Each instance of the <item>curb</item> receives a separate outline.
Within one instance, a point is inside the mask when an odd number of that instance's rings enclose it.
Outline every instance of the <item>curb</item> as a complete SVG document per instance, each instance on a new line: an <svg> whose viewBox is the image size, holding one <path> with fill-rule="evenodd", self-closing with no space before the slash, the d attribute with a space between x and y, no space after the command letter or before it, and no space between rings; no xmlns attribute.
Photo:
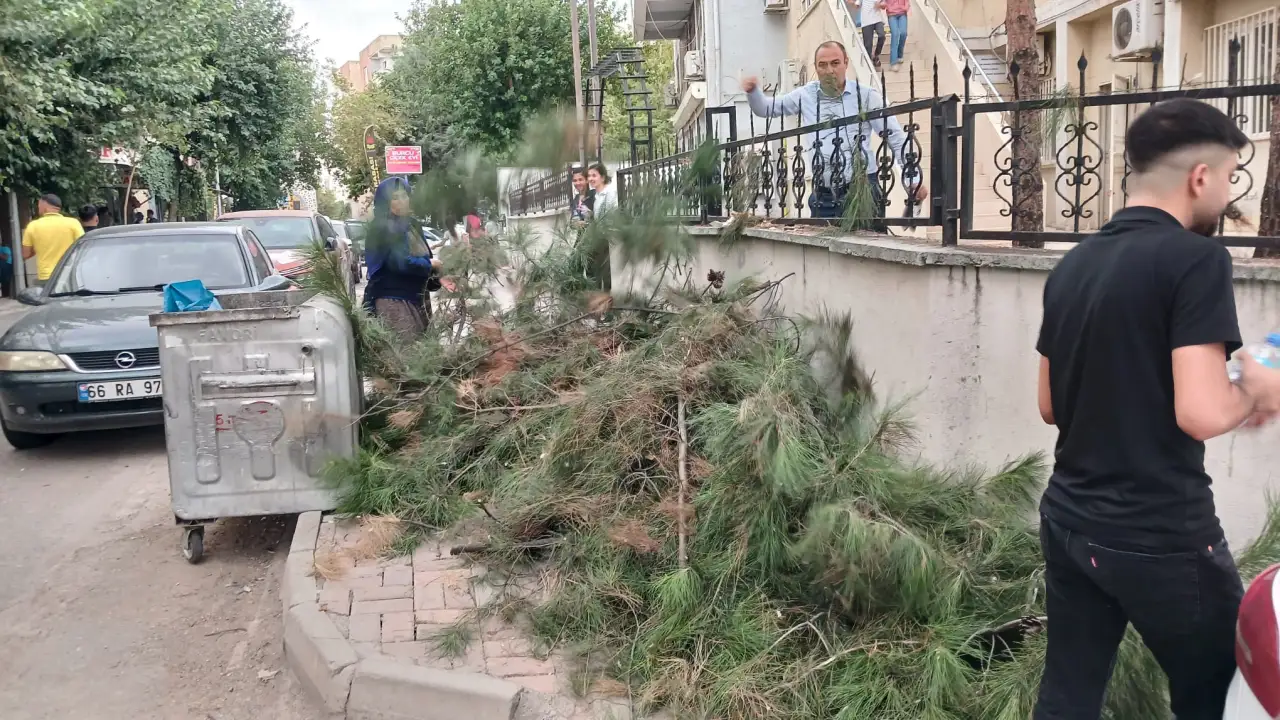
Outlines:
<svg viewBox="0 0 1280 720"><path fill-rule="evenodd" d="M299 516L281 584L286 662L310 697L324 710L324 718L338 720L512 720L523 690L519 685L485 675L412 666L381 656L358 657L354 648L318 605L318 586L312 574L321 520L321 512L306 512Z"/></svg>

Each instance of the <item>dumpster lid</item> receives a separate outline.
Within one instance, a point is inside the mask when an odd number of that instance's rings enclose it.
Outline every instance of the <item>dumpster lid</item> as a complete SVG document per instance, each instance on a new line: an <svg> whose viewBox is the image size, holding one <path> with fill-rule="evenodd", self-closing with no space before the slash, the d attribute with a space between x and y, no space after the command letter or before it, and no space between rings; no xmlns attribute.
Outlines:
<svg viewBox="0 0 1280 720"><path fill-rule="evenodd" d="M250 291L225 291L214 294L223 309L193 312L162 312L149 315L150 325L154 327L189 324L235 322L295 318L301 315L300 306L316 295L316 290L299 290L254 292Z"/></svg>

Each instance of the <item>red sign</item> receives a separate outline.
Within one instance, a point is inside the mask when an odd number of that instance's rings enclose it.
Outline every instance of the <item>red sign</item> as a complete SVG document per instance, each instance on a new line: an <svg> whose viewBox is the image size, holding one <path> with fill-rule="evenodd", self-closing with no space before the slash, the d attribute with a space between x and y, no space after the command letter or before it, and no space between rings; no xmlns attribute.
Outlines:
<svg viewBox="0 0 1280 720"><path fill-rule="evenodd" d="M420 146L387 146L386 151L386 174L391 175L422 174L422 151Z"/></svg>

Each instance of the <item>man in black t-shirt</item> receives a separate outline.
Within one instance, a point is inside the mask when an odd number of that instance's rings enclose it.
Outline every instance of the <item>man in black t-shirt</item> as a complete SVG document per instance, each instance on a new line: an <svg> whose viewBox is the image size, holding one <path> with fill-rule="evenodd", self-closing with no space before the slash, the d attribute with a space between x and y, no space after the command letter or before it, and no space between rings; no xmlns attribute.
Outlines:
<svg viewBox="0 0 1280 720"><path fill-rule="evenodd" d="M1168 676L1173 710L1179 720L1220 720L1234 669L1234 627L1243 587L1221 530L1204 464L1204 441L1243 425L1268 422L1280 406L1280 375L1242 354L1242 379L1237 385L1228 380L1224 361L1241 346L1232 286L1232 259L1223 245L1212 237L1231 197L1230 179L1248 139L1226 115L1202 102L1179 99L1157 104L1133 121L1125 140L1131 168L1129 206L1064 257L1045 284L1043 323L1037 346L1040 355L1039 408L1044 421L1059 427L1053 475L1041 503L1041 541L1046 563L1048 651L1035 720L1097 720L1118 647L1128 623L1132 622Z"/></svg>

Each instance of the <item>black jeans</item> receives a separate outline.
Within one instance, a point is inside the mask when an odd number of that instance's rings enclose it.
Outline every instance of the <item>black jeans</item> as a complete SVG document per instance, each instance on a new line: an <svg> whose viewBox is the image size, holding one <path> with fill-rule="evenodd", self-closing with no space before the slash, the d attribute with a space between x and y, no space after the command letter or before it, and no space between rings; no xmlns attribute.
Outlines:
<svg viewBox="0 0 1280 720"><path fill-rule="evenodd" d="M845 205L848 199L849 189L848 183L837 187L817 186L810 195L808 201L812 219L835 219L843 217ZM872 218L884 218L884 211L880 185L876 175L870 174L866 177L870 188ZM872 222L873 229L883 233L884 223Z"/></svg>
<svg viewBox="0 0 1280 720"><path fill-rule="evenodd" d="M1227 690L1235 671L1234 646L1236 618L1244 590L1225 539L1194 551L1154 554L1109 548L1041 516L1040 537L1046 564L1048 620L1048 646L1045 670L1034 715L1035 720L1096 720L1100 717L1105 691L1126 626L1131 622L1168 677L1173 712L1178 720L1222 720Z"/></svg>
<svg viewBox="0 0 1280 720"><path fill-rule="evenodd" d="M879 57L883 50L886 35L884 22L878 22L876 23L866 24L861 27L862 36L864 44L868 53L875 62L879 62ZM873 36L875 36L876 40L873 52Z"/></svg>

